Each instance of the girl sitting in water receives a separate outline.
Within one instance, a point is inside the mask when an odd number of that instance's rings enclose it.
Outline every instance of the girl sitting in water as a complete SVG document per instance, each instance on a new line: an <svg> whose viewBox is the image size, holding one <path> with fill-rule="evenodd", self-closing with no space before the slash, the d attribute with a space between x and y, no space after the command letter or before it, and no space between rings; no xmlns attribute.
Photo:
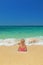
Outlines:
<svg viewBox="0 0 43 65"><path fill-rule="evenodd" d="M22 39L19 44L18 52L19 51L23 51L23 52L27 51L27 48L25 44L25 40L23 39Z"/></svg>

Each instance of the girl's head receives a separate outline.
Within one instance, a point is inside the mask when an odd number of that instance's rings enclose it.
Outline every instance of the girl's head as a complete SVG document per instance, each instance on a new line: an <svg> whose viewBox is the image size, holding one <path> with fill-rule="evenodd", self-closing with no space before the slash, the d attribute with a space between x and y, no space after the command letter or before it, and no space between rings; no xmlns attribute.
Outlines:
<svg viewBox="0 0 43 65"><path fill-rule="evenodd" d="M21 45L25 45L25 40L23 39L19 41L21 42L20 43Z"/></svg>
<svg viewBox="0 0 43 65"><path fill-rule="evenodd" d="M25 40L23 39L22 38L21 43L25 43Z"/></svg>
<svg viewBox="0 0 43 65"><path fill-rule="evenodd" d="M17 45L25 45L25 40L23 39L21 39L19 44Z"/></svg>

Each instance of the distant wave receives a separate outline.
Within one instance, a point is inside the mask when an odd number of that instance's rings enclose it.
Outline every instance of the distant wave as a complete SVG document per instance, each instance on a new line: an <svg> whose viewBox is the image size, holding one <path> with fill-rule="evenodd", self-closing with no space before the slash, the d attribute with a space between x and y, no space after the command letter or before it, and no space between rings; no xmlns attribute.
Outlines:
<svg viewBox="0 0 43 65"><path fill-rule="evenodd" d="M25 44L30 46L33 45L43 45L43 36L39 36L41 37L34 37L28 38L24 38L25 40ZM13 46L19 43L20 39L12 38L8 38L6 39L0 39L0 46ZM32 38L39 39L39 41L34 43L30 43L29 41L31 38L34 39Z"/></svg>

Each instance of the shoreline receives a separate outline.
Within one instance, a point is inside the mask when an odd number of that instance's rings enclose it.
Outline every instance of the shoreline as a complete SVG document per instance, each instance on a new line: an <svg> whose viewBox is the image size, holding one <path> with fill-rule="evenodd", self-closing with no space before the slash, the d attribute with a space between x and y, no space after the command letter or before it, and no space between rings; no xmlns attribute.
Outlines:
<svg viewBox="0 0 43 65"><path fill-rule="evenodd" d="M0 46L13 46L18 45L18 42L19 44L21 39L11 38L7 38L5 39L0 39ZM25 43L27 46L36 45L43 45L43 38L42 37L40 38L25 38L24 37Z"/></svg>

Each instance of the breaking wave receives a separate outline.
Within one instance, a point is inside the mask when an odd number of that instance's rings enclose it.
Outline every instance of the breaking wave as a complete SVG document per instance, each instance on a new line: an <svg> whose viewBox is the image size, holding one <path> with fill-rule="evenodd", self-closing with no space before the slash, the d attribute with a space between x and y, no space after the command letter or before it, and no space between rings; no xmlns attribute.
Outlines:
<svg viewBox="0 0 43 65"><path fill-rule="evenodd" d="M43 36L39 36L41 37L36 37L28 38L24 38L25 40L25 44L30 46L33 45L43 45ZM12 38L8 38L6 39L0 39L0 46L13 46L19 43L20 39ZM30 43L29 39L30 40L31 39L38 39L40 41Z"/></svg>

